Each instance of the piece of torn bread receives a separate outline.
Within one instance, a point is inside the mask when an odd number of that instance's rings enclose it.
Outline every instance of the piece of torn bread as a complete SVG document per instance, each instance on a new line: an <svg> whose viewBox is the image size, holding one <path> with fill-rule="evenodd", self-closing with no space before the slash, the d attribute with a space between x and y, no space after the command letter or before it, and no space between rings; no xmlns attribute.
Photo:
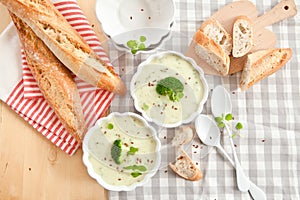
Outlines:
<svg viewBox="0 0 300 200"><path fill-rule="evenodd" d="M58 59L76 75L80 78L96 87L113 92L114 93L124 95L126 92L126 87L118 75L117 75L112 67L107 65L91 48L68 22L49 0L0 0L0 2L6 6L8 10L24 21L33 31L46 45Z"/></svg>
<svg viewBox="0 0 300 200"><path fill-rule="evenodd" d="M227 32L219 22L220 21L218 21L214 19L209 19L202 23L202 24L200 28L201 31L207 36L212 39L218 44L220 45L227 55L230 55L232 50L232 39L231 35L227 33Z"/></svg>
<svg viewBox="0 0 300 200"><path fill-rule="evenodd" d="M245 55L252 49L254 41L253 30L253 24L251 20L246 16L238 16L234 22L233 27L233 46L232 53L233 57L241 57Z"/></svg>
<svg viewBox="0 0 300 200"><path fill-rule="evenodd" d="M173 145L171 146L176 146L178 147L182 145L186 144L192 141L194 135L193 130L190 126L180 126L178 130L177 128L175 131L175 135L172 140L171 144Z"/></svg>
<svg viewBox="0 0 300 200"><path fill-rule="evenodd" d="M177 174L183 178L192 181L197 181L201 179L202 177L202 173L200 169L196 166L192 160L187 154L185 151L179 148L179 155L176 159L174 163L169 163L169 167Z"/></svg>
<svg viewBox="0 0 300 200"><path fill-rule="evenodd" d="M67 131L80 143L81 143L87 130L83 114L79 93L70 71L66 68L63 65L52 53L47 47L24 22L13 14L11 12L10 14L19 35L20 40L23 46L29 68L37 82L42 93L49 104Z"/></svg>
<svg viewBox="0 0 300 200"><path fill-rule="evenodd" d="M254 84L272 74L279 70L282 67L291 59L292 55L292 49L290 48L275 48L277 49L262 50L249 54L248 54L246 62L241 76L240 87L242 91L246 90Z"/></svg>
<svg viewBox="0 0 300 200"><path fill-rule="evenodd" d="M196 40L195 51L196 55L198 56L222 75L224 76L228 74L230 63L230 59L228 55L225 52L220 45L219 45L212 39L208 37L200 30L198 30L194 37L195 42Z"/></svg>

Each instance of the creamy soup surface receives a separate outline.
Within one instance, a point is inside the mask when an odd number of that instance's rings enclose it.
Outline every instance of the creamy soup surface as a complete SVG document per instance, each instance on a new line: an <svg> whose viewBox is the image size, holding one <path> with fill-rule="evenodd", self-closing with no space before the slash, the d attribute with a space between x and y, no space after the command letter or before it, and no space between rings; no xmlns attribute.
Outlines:
<svg viewBox="0 0 300 200"><path fill-rule="evenodd" d="M143 109L148 117L162 124L175 124L181 121L189 118L192 114L198 110L200 104L204 94L204 89L202 80L201 80L199 72L193 67L191 63L174 54L168 54L162 57L154 59L148 64L143 66L143 70L138 75L134 83L134 88L133 92L138 102L138 106ZM169 100L168 96L159 95L156 91L156 86L158 81L167 77L174 77L181 81L184 86L184 97L178 102Z"/></svg>
<svg viewBox="0 0 300 200"><path fill-rule="evenodd" d="M145 175L154 168L157 160L157 144L150 129L144 125L144 123L139 119L133 116L124 115L120 116L115 115L100 124L100 128L91 135L88 141L88 146L90 151L89 160L91 163L95 172L101 176L101 177L107 184L117 186L129 186L144 179ZM122 140L122 145L121 164L116 164L111 156L111 149L113 142L118 139ZM138 170L126 169L126 167L135 165L145 167L147 170L142 172ZM133 154L135 155L129 155L130 147L132 147L139 150ZM134 177L131 173L141 173L141 175Z"/></svg>

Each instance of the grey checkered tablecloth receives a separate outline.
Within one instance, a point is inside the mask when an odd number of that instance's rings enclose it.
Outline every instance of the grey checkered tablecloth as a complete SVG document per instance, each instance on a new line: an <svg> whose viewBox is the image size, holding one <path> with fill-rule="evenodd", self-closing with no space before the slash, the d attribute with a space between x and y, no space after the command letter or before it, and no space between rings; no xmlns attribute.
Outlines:
<svg viewBox="0 0 300 200"><path fill-rule="evenodd" d="M256 84L246 92L235 91L239 82L240 74L224 77L205 75L210 89L221 84L230 92L233 103L233 116L244 122L245 126L242 132L242 137L235 137L234 141L239 159L244 170L251 180L261 188L266 194L268 199L300 199L300 96L300 70L299 66L300 30L299 14L293 18L288 19L269 27L276 35L278 39L277 47L290 47L293 51L293 57L287 65L276 73ZM144 186L129 192L109 192L109 199L114 200L140 200L147 199L162 200L177 199L181 200L204 199L251 199L248 193L243 193L239 191L236 185L235 170L217 149L204 146L197 137L185 149L203 173L203 179L195 182L187 181L175 175L167 166L168 162L174 161L174 151L169 144L173 137L175 129L165 129L156 127L162 143L162 164L156 175ZM175 0L176 10L175 22L172 28L172 37L160 48L174 51L185 52L197 28L213 13L231 1L220 0L216 1L200 0ZM147 58L149 54L140 54L133 56L128 53L116 51L111 47L110 54L111 60L119 71L128 88L132 76L135 72L139 63ZM133 102L128 91L126 97L116 97L112 103L111 110L121 112L129 111L136 112L133 106ZM275 0L251 1L256 4L260 15L271 8L279 1ZM221 142L227 152L231 155L230 141L224 135ZM204 107L203 114L211 115L210 94L208 100ZM299 11L300 0L295 0ZM202 148L195 148L196 144Z"/></svg>

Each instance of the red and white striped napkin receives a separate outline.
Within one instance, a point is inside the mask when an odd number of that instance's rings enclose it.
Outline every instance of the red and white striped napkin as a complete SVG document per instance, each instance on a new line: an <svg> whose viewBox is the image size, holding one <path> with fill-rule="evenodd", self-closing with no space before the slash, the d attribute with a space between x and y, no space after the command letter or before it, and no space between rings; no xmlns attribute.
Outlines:
<svg viewBox="0 0 300 200"><path fill-rule="evenodd" d="M21 72L22 76L12 89L9 94L5 93L0 95L1 99L5 102L17 113L53 143L68 154L73 155L80 145L77 142L64 128L44 98L27 64L24 52L20 53L22 63ZM52 0L55 6L91 47L100 57L110 65L111 65L108 58L91 26L75 0ZM87 83L74 76L75 81L79 90L84 114L88 128L92 126L100 118L107 109L114 97L113 93L95 88ZM7 90L7 88L2 88L0 79L0 90ZM0 71L5 69L0 67ZM10 66L13 67L21 67L19 66Z"/></svg>

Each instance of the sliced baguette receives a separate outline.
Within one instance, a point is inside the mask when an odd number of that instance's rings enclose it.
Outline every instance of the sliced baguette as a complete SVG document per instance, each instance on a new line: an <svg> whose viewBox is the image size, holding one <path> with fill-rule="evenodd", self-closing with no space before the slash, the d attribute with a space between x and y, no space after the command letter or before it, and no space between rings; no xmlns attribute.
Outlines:
<svg viewBox="0 0 300 200"><path fill-rule="evenodd" d="M254 40L253 31L253 25L251 19L250 19L246 16L240 16L238 17L237 17L233 25L233 46L232 53L233 57L241 57L245 55L252 49Z"/></svg>
<svg viewBox="0 0 300 200"><path fill-rule="evenodd" d="M231 35L227 33L227 32L217 20L213 19L208 19L201 25L200 30L207 36L212 39L218 44L220 45L227 55L230 55L232 50L232 39Z"/></svg>
<svg viewBox="0 0 300 200"><path fill-rule="evenodd" d="M245 64L241 77L240 86L241 90L245 91L246 90L254 84L272 74L279 70L282 67L291 59L292 55L292 49L290 48L275 48L277 49L262 50L255 52L251 54L248 54L246 63Z"/></svg>
<svg viewBox="0 0 300 200"><path fill-rule="evenodd" d="M28 65L32 73L38 84L40 89L48 103L53 109L55 113L68 132L69 132L80 144L85 134L87 129L85 122L81 105L81 102L78 90L69 70L63 66L63 65L52 53L47 47L25 23L14 15L11 12L10 14L15 25L25 52Z"/></svg>
<svg viewBox="0 0 300 200"><path fill-rule="evenodd" d="M0 0L7 8L19 18L23 20L34 32L48 47L58 59L76 75L83 80L97 87L119 94L124 95L126 91L126 87L118 75L114 71L112 67L107 65L89 46L58 11L50 1L51 0Z"/></svg>
<svg viewBox="0 0 300 200"><path fill-rule="evenodd" d="M202 31L198 30L195 35L194 40L196 41L195 50L196 55L198 56L206 62L212 67L216 70L222 75L227 75L229 70L230 60L229 56L225 53L221 46L216 43L216 42L205 35Z"/></svg>
<svg viewBox="0 0 300 200"><path fill-rule="evenodd" d="M202 173L200 169L194 164L192 160L183 150L179 148L179 155L174 163L169 163L169 167L177 174L183 178L192 181L196 181L201 179L202 177Z"/></svg>

